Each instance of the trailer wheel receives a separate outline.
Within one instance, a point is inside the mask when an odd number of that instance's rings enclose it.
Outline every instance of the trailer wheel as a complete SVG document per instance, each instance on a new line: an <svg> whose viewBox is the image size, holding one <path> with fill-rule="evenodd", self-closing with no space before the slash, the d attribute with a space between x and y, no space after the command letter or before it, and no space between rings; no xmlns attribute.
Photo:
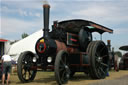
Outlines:
<svg viewBox="0 0 128 85"><path fill-rule="evenodd" d="M26 83L31 81L34 80L35 77L37 72L37 61L36 63L33 59L35 56L32 52L28 51L21 53L18 59L17 69L17 73L19 78L21 81L21 82Z"/></svg>
<svg viewBox="0 0 128 85"><path fill-rule="evenodd" d="M59 51L56 57L55 64L55 76L56 80L59 85L66 84L68 81L70 77L70 72L68 60L68 53L66 51L62 50L60 51Z"/></svg>
<svg viewBox="0 0 128 85"><path fill-rule="evenodd" d="M87 52L89 56L89 60L90 64L89 71L90 76L94 79L101 79L106 77L108 70L109 65L108 67L108 65L109 59L107 46L105 45L103 41L93 41L89 43L87 50Z"/></svg>

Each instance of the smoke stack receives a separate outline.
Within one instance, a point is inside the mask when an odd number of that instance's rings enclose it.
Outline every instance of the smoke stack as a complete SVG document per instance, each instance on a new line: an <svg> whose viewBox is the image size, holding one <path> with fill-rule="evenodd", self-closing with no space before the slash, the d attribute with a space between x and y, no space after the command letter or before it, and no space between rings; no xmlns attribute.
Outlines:
<svg viewBox="0 0 128 85"><path fill-rule="evenodd" d="M44 4L43 7L44 11L43 9L44 17L44 27L43 32L44 30L44 38L48 38L49 28L49 17L50 5L48 4Z"/></svg>

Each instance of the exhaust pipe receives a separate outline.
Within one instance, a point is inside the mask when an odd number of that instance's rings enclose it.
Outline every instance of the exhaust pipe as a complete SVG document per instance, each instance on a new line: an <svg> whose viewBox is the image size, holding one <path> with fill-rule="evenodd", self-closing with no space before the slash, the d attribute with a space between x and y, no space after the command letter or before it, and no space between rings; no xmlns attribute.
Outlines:
<svg viewBox="0 0 128 85"><path fill-rule="evenodd" d="M43 28L44 33L44 35L43 33L44 38L48 38L49 36L48 37L49 29L49 17L50 5L48 4L44 4L43 7L44 20L44 30Z"/></svg>

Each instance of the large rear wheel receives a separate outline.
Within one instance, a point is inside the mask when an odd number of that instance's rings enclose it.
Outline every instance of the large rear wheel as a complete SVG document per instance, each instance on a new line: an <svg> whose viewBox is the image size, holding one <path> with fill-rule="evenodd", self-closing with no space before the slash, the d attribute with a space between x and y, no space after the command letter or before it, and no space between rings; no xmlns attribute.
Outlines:
<svg viewBox="0 0 128 85"><path fill-rule="evenodd" d="M107 74L108 70L108 65L109 59L107 46L105 45L103 41L93 41L89 43L87 50L87 52L89 56L90 67L89 68L89 73L92 78L97 79L105 78Z"/></svg>
<svg viewBox="0 0 128 85"><path fill-rule="evenodd" d="M56 80L59 85L66 84L68 81L70 77L70 72L68 58L68 53L66 51L62 50L60 51L59 51L56 57L55 64L55 76Z"/></svg>
<svg viewBox="0 0 128 85"><path fill-rule="evenodd" d="M35 76L36 76L37 68L37 62L35 61L37 61L35 56L32 52L28 51L22 53L21 54L18 59L17 69L17 73L19 78L21 81L22 82L27 83L25 82L29 82L33 80L34 80Z"/></svg>

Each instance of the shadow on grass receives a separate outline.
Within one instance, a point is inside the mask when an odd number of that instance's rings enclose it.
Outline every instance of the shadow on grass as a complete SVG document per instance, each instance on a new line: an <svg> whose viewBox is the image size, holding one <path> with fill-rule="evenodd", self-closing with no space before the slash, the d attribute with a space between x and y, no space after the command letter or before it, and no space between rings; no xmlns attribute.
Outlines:
<svg viewBox="0 0 128 85"><path fill-rule="evenodd" d="M36 83L40 83L44 84L47 83L48 84L49 83L51 85L57 85L55 78L55 76L54 75L50 75L44 78L40 78L36 79L33 81L32 82ZM78 81L89 80L93 80L88 76L90 75L82 74L76 74L77 75L73 75L75 76L73 77L68 81L74 82L78 82L76 81L80 82ZM22 82L17 82L18 85L23 84Z"/></svg>
<svg viewBox="0 0 128 85"><path fill-rule="evenodd" d="M53 76L49 76L46 78L41 78L34 80L34 82L39 83L49 83L55 81L55 77Z"/></svg>
<svg viewBox="0 0 128 85"><path fill-rule="evenodd" d="M90 76L86 74L77 74L73 76L70 80L71 81L79 81L88 80L92 80Z"/></svg>
<svg viewBox="0 0 128 85"><path fill-rule="evenodd" d="M43 84L48 83L46 84L50 83L52 85L56 85L55 78L54 76L49 76L46 78L39 78L34 80L30 82L27 82L29 83L33 83L31 82L37 83L42 83ZM23 84L27 84L27 83L23 83L19 81L20 82L16 82L17 85Z"/></svg>

